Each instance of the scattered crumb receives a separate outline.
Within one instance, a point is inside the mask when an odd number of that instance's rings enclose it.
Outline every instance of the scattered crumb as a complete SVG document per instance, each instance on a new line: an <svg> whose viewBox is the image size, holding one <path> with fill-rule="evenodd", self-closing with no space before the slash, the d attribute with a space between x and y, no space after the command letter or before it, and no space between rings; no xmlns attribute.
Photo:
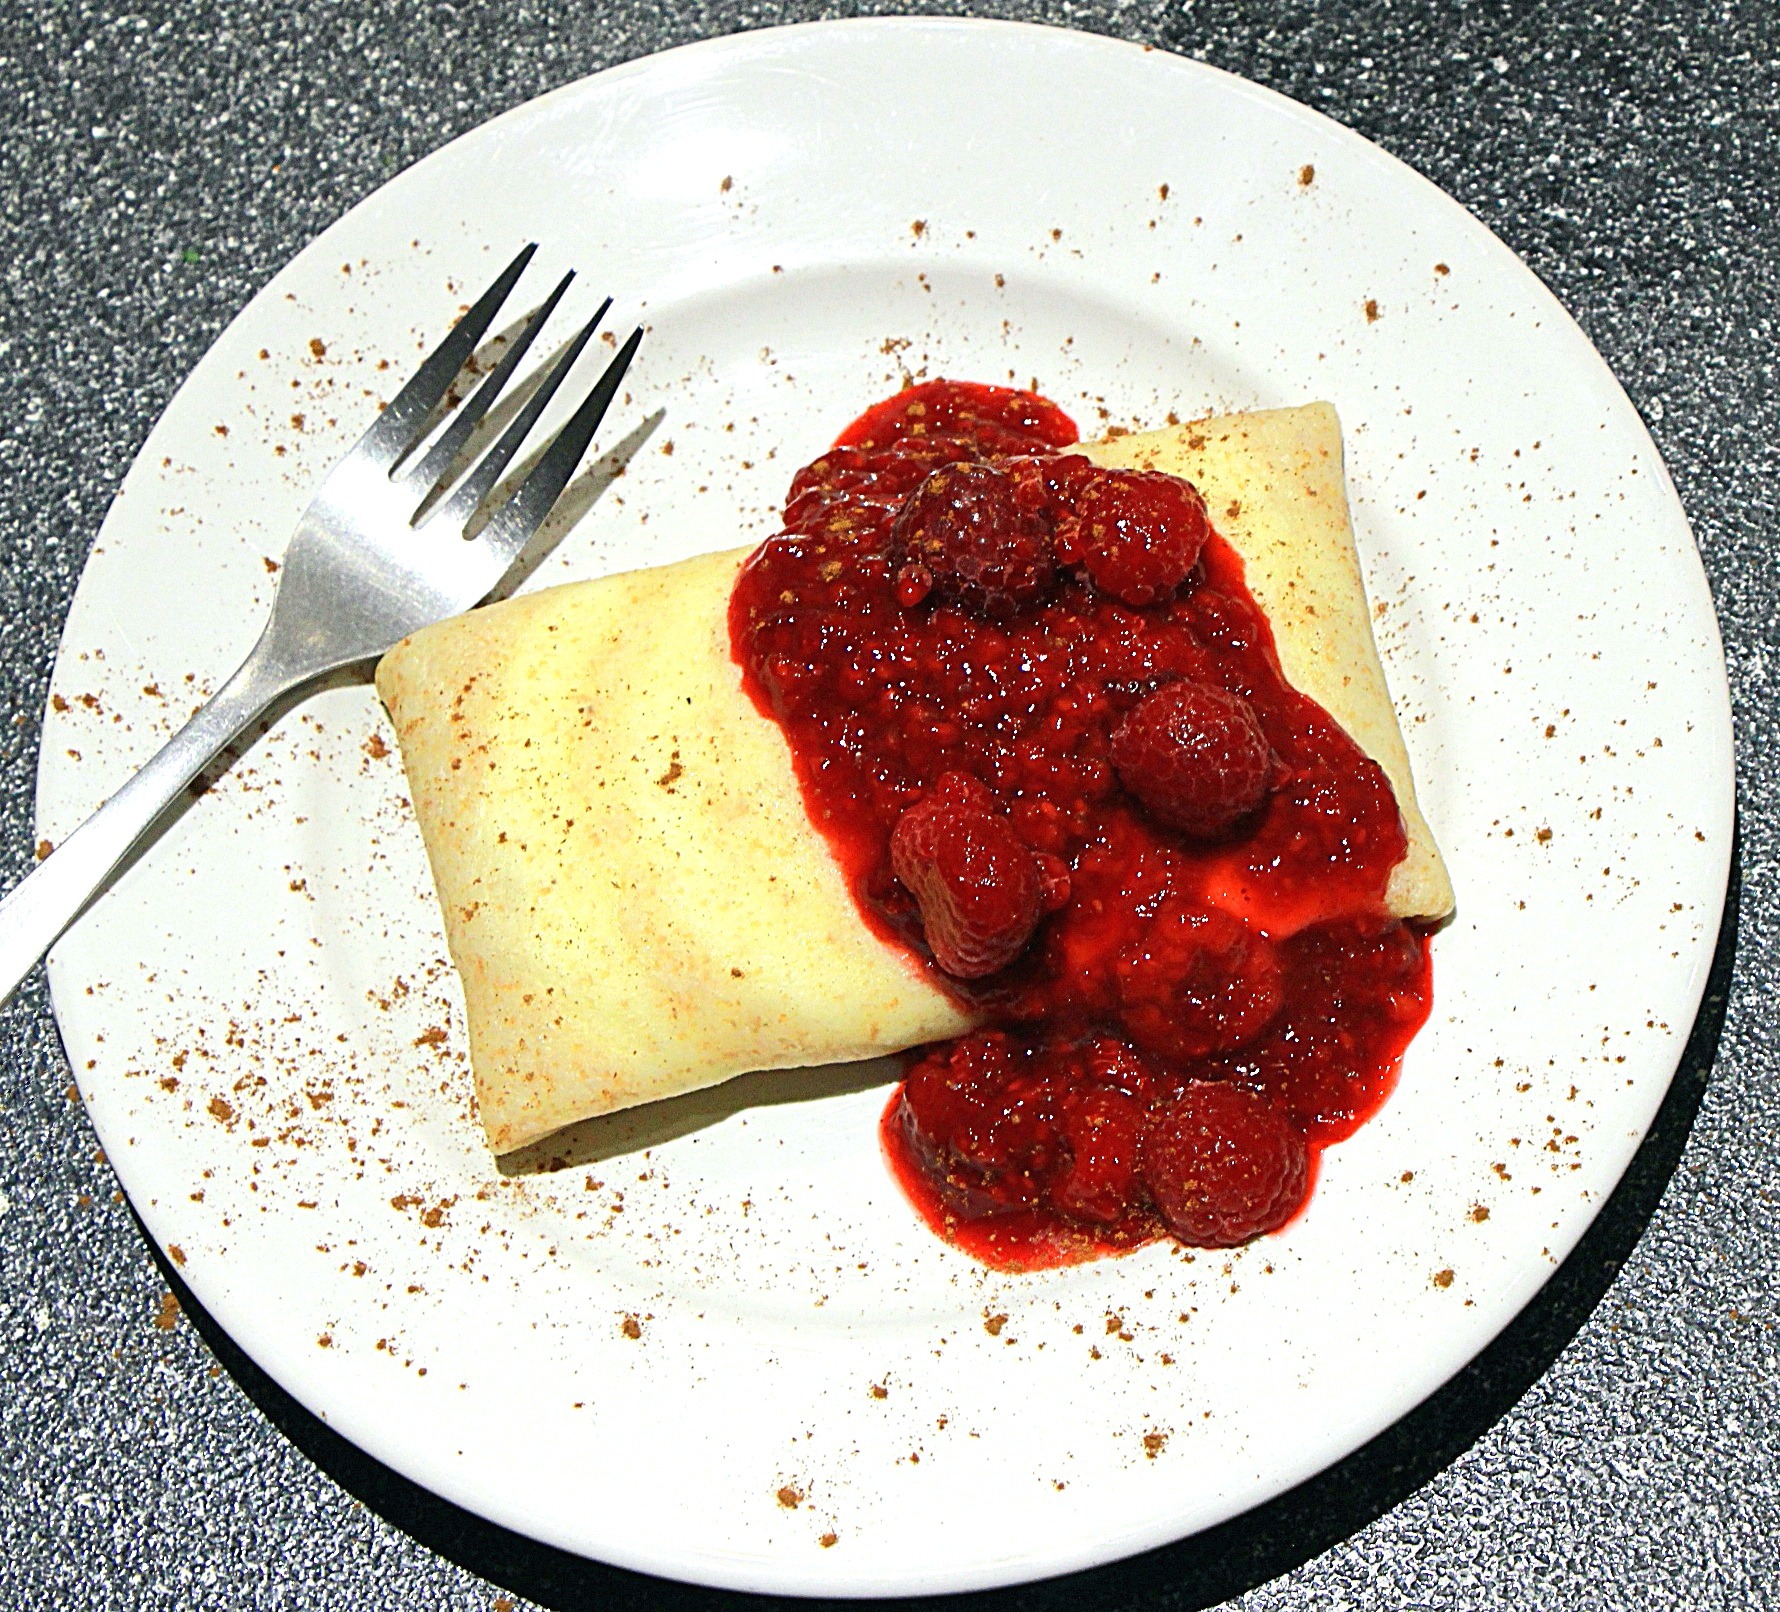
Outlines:
<svg viewBox="0 0 1780 1612"><path fill-rule="evenodd" d="M1450 1288L1455 1278L1454 1269L1446 1268L1434 1274L1432 1281L1435 1286L1442 1289Z"/></svg>
<svg viewBox="0 0 1780 1612"><path fill-rule="evenodd" d="M162 1295L157 1311L152 1318L152 1324L157 1328L164 1331L171 1331L176 1324L180 1310L179 1301L170 1291Z"/></svg>

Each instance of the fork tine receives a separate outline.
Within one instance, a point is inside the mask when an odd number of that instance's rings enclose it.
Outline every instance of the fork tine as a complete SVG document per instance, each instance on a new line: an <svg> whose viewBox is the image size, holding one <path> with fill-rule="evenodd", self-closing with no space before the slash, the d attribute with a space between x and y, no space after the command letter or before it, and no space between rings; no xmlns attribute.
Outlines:
<svg viewBox="0 0 1780 1612"><path fill-rule="evenodd" d="M611 305L609 296L556 360L541 385L441 507L422 524L438 519L461 533L492 488L560 386Z"/></svg>
<svg viewBox="0 0 1780 1612"><path fill-rule="evenodd" d="M537 250L535 242L526 245L437 347L432 350L411 379L378 416L356 446L393 466L413 445L425 423L470 355L474 352L493 319Z"/></svg>
<svg viewBox="0 0 1780 1612"><path fill-rule="evenodd" d="M439 483L456 460L470 434L510 380L522 358L555 309L575 275L573 270L566 273L543 304L539 306L489 377L452 416L448 426L412 469L401 469L400 476L422 492L430 491Z"/></svg>
<svg viewBox="0 0 1780 1612"><path fill-rule="evenodd" d="M542 523L568 483L618 390L644 335L639 327L630 335L569 421L565 424L517 490L494 514L481 540L505 561L511 561Z"/></svg>

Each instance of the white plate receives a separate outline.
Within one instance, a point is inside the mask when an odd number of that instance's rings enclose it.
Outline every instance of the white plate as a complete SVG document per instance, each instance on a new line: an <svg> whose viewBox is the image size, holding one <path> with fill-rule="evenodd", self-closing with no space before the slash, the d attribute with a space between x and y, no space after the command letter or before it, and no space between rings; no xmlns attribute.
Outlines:
<svg viewBox="0 0 1780 1612"><path fill-rule="evenodd" d="M882 1169L873 1128L890 1074L755 1079L599 1130L603 1161L551 1176L503 1180L467 1117L461 1010L397 761L370 688L349 680L297 705L126 874L58 950L50 977L67 1048L108 1153L148 1225L214 1316L285 1388L380 1460L475 1512L567 1549L657 1573L757 1590L859 1593L958 1591L1113 1559L1238 1514L1352 1450L1461 1368L1531 1298L1613 1187L1665 1091L1701 995L1725 887L1733 795L1727 689L1711 605L1686 523L1650 440L1599 357L1534 277L1467 213L1378 149L1294 103L1194 63L1090 36L990 23L891 19L759 32L671 52L575 83L476 130L379 190L285 269L215 344L152 433L94 547L62 644L40 775L41 833L65 834L247 650L270 593L269 572L309 488L463 301L524 238L544 243L534 283L570 263L653 331L603 446L666 415L532 583L669 559L768 532L791 471L905 372L1036 382L1087 429L1328 396L1345 419L1355 515L1388 667L1460 910L1436 945L1436 1006L1382 1115L1326 1158L1312 1209L1285 1234L1228 1257L1166 1251L1023 1278L988 1273L930 1237Z"/></svg>

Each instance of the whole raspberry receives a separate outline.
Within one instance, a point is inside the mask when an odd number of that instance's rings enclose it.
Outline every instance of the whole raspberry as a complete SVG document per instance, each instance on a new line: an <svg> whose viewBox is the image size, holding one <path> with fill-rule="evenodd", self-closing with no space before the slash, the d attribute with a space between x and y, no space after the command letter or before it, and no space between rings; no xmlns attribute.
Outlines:
<svg viewBox="0 0 1780 1612"><path fill-rule="evenodd" d="M1076 531L1069 542L1096 588L1138 608L1169 600L1193 568L1210 533L1204 501L1191 483L1159 472L1113 470L1088 480L1075 499Z"/></svg>
<svg viewBox="0 0 1780 1612"><path fill-rule="evenodd" d="M1062 1105L1061 1126L1068 1148L1067 1160L1053 1174L1050 1184L1051 1201L1071 1216L1108 1225L1120 1219L1143 1195L1139 1178L1140 1149L1145 1117L1144 1105L1120 1092L1106 1087L1069 1091Z"/></svg>
<svg viewBox="0 0 1780 1612"><path fill-rule="evenodd" d="M1184 1244L1206 1247L1234 1247L1285 1224L1302 1204L1308 1187L1309 1153L1305 1140L1265 1096L1229 1083L1196 1081L1152 1117L1142 1143L1142 1169L1156 1207L1170 1230Z"/></svg>
<svg viewBox="0 0 1780 1612"><path fill-rule="evenodd" d="M890 453L857 447L836 447L796 473L787 496L784 517L786 529L836 538L869 534L891 521L904 502L937 464L948 462L944 451Z"/></svg>
<svg viewBox="0 0 1780 1612"><path fill-rule="evenodd" d="M1082 1076L1089 1084L1111 1087L1147 1105L1151 1103L1162 1088L1155 1072L1137 1050L1126 1042L1109 1035L1096 1037L1082 1048Z"/></svg>
<svg viewBox="0 0 1780 1612"><path fill-rule="evenodd" d="M1216 685L1183 680L1170 683L1146 696L1111 735L1111 759L1122 783L1159 821L1195 837L1213 838L1229 831L1261 804L1270 788L1272 764L1269 743L1251 706L1243 698Z"/></svg>
<svg viewBox="0 0 1780 1612"><path fill-rule="evenodd" d="M890 836L891 863L896 876L915 898L935 961L948 973L960 979L979 979L1003 969L1025 948L1042 916L1044 885L1037 859L1001 814L987 788L969 775L954 773L943 777L931 796L903 812Z"/></svg>
<svg viewBox="0 0 1780 1612"><path fill-rule="evenodd" d="M973 1218L1034 1204L1041 1195L1040 1179L1053 1169L1058 1148L1049 1116L1049 1088L1023 1073L1023 1053L1003 1033L987 1032L970 1035L935 1049L908 1071L892 1123L899 1128L930 1183L953 1212Z"/></svg>
<svg viewBox="0 0 1780 1612"><path fill-rule="evenodd" d="M1073 542L1079 523L1073 511L1081 493L1089 483L1110 474L1079 453L1062 452L1054 454L1015 456L997 459L997 467L1012 479L1019 507L1036 515L1053 530L1053 546L1060 564L1079 564L1079 550L1064 554L1063 547Z"/></svg>
<svg viewBox="0 0 1780 1612"><path fill-rule="evenodd" d="M1121 1017L1131 1041L1165 1059L1188 1061L1234 1050L1257 1036L1274 1019L1283 1002L1280 969L1271 945L1231 915L1215 908L1200 912L1177 897L1165 900L1139 939L1119 953L1114 962L1114 986Z"/></svg>
<svg viewBox="0 0 1780 1612"><path fill-rule="evenodd" d="M1055 564L1044 523L1020 504L1013 479L987 464L953 464L935 471L904 502L891 529L890 554L897 571L898 595L905 603L925 597L924 580L940 600L992 620L1006 620L1043 602L1054 582Z"/></svg>

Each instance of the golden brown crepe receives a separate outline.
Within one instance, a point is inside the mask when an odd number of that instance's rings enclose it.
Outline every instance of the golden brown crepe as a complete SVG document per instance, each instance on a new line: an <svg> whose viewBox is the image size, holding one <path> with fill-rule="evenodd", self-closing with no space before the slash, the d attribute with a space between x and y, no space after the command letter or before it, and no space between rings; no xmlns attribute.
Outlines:
<svg viewBox="0 0 1780 1612"><path fill-rule="evenodd" d="M867 929L823 837L806 816L785 737L748 699L728 644L727 601L746 548L664 567L577 583L506 601L421 630L383 658L376 684L393 718L464 992L480 1113L493 1151L503 1154L580 1119L719 1083L747 1070L847 1062L963 1033L971 1023L907 953ZM1346 511L1338 421L1331 406L1319 405L1207 421L1088 448L1102 464L1168 469L1199 485L1218 528L1245 558L1250 588L1269 615L1287 679L1327 708L1390 775L1410 834L1410 853L1391 880L1389 906L1399 916L1438 918L1451 910L1451 887L1420 811L1375 647Z"/></svg>

